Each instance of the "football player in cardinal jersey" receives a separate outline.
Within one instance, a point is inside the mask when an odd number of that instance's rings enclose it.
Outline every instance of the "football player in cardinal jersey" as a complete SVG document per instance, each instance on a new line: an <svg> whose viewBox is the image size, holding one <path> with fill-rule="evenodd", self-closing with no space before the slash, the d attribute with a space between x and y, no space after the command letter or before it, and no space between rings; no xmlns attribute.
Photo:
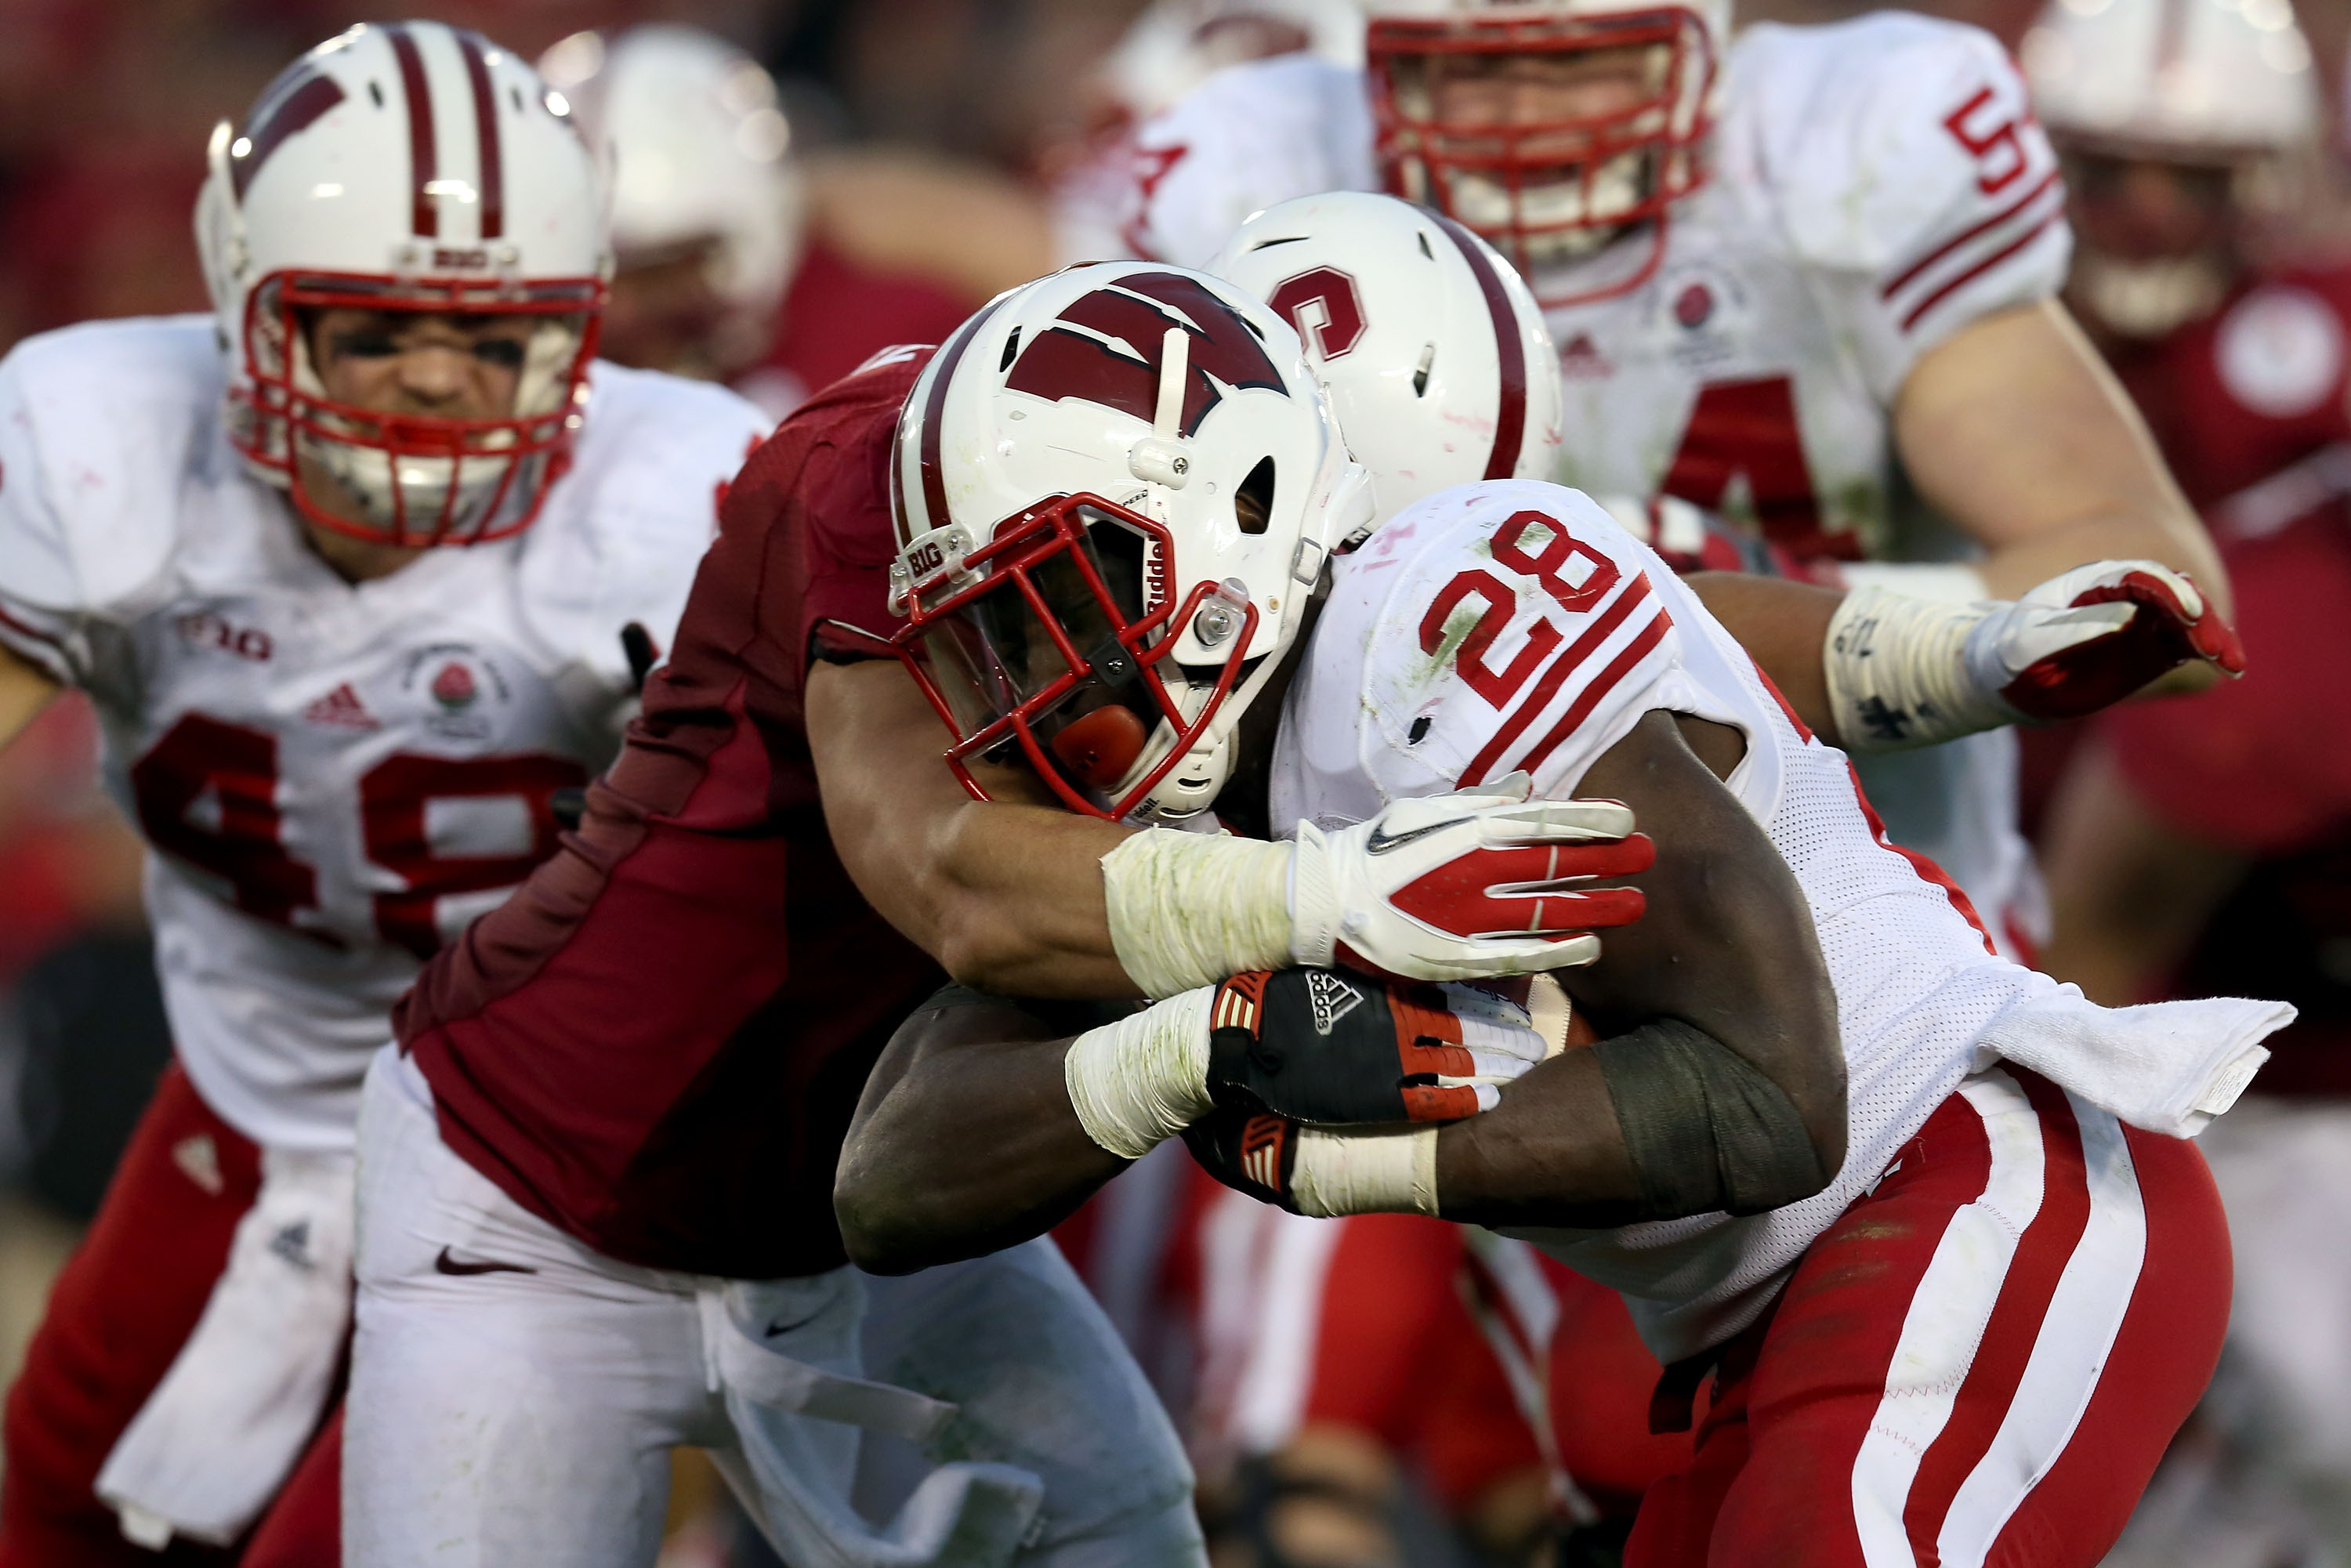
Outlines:
<svg viewBox="0 0 2351 1568"><path fill-rule="evenodd" d="M359 1301L346 1455L346 1550L355 1564L407 1563L447 1540L498 1563L639 1563L654 1550L670 1446L710 1447L792 1561L1117 1563L1200 1561L1186 1469L1165 1415L1077 1280L1042 1241L905 1281L866 1280L849 1268L830 1201L840 1142L875 1054L941 976L857 895L830 841L843 798L819 789L803 692L838 659L882 660L917 705L888 646L893 542L885 482L893 422L931 350L891 350L789 417L735 480L674 642L619 760L588 792L584 823L511 899L432 961L395 1014L400 1044L369 1077L360 1120ZM1189 525L1232 531L1247 544L1218 581L1185 584L1203 655L1142 772L1189 798L1230 749L1227 695L1264 686L1305 609L1286 586L1368 515L1362 473L1345 457L1288 327L1228 285L1130 267L1149 319L1199 323L1198 365L1234 391L1214 417L1229 446L1194 487ZM1590 926L1630 911L1562 905L1563 924L1482 936L1463 923L1485 886L1527 880L1530 854L1579 875L1586 855L1624 853L1622 811L1521 813L1500 799L1376 857L1367 831L1315 846L1312 879L1258 876L1219 899L1228 925L1196 934L1205 963L1351 949L1389 967L1524 970L1588 956ZM1091 962L1069 985L1130 998L1136 989L1099 927L1102 882L1083 837L1044 887L1022 878L1032 928L1092 943ZM877 1528L848 1504L864 1430L914 1441L935 1465ZM1343 922L1429 873L1459 885L1458 911L1343 932ZM1145 719L1124 709L1056 740L1107 768ZM1049 837L1107 826L1040 807L1023 817ZM1067 369L1071 344L1040 333L1037 375ZM1176 397L1161 413L1179 434L1216 403ZM1072 303L1101 293L1082 271L1049 283ZM1220 845L1202 836L1193 867L1220 875ZM1141 651L1121 643L1092 651L1131 670ZM954 791L932 743L919 766ZM941 352L962 359L977 319ZM1056 604L1081 588L1057 574Z"/></svg>
<svg viewBox="0 0 2351 1568"><path fill-rule="evenodd" d="M354 28L301 57L214 141L195 224L215 314L79 326L20 343L0 366L0 734L13 735L60 685L86 689L104 720L110 785L153 846L145 891L176 1053L86 1241L62 1275L8 1404L0 1563L141 1563L169 1544L249 1547L246 1562L333 1560L335 1430L311 1445L333 1401L350 1321L353 1128L362 1072L418 963L521 880L557 840L550 797L582 783L612 755L639 677L622 634L632 623L666 641L714 523L715 497L765 425L757 409L720 389L592 362L609 259L597 170L563 103L520 60L474 33L423 21Z"/></svg>
<svg viewBox="0 0 2351 1568"><path fill-rule="evenodd" d="M1994 41L1970 28L1895 10L1818 27L1757 24L1731 42L1726 0L1379 0L1370 5L1365 72L1301 55L1228 68L1139 132L1130 228L1139 254L1196 266L1250 213L1315 190L1384 188L1431 205L1489 238L1524 273L1545 307L1566 382L1565 440L1555 476L1627 511L1665 496L1722 511L1833 581L1902 585L1959 602L2011 595L2098 558L2150 558L2192 573L2227 607L2225 578L2135 419L2055 301L2068 252L2063 184L2014 68ZM2040 919L2039 884L2014 822L2014 739L1995 732L1963 743L1860 762L1896 840L1948 867L2011 951L2026 952ZM1856 754L1916 744L1898 717L1874 727L1855 715L1845 739Z"/></svg>
<svg viewBox="0 0 2351 1568"><path fill-rule="evenodd" d="M2209 1181L2185 1137L2235 1098L2288 1008L2244 1001L2110 1014L2000 956L1933 867L1887 846L1840 755L1818 742L1686 586L1588 498L1551 486L1501 478L1428 495L1332 563L1331 601L1297 656L1260 633L1295 614L1323 541L1270 522L1328 481L1250 451L1219 402L1270 411L1238 334L1186 344L1201 314L1182 274L1096 266L1016 292L958 335L909 392L893 461L903 548L893 573L914 673L956 737L948 760L976 790L1019 789L1000 764L1025 760L1052 795L1095 817L1207 806L1270 761L1266 821L1297 824L1291 844L1147 831L1119 839L1099 866L1103 925L1128 977L1161 1002L1074 1032L1069 1012L950 991L894 1042L875 1071L844 1152L835 1198L852 1255L874 1269L920 1269L1018 1239L1176 1132L1221 1178L1301 1214L1430 1213L1510 1228L1633 1298L1645 1336L1685 1394L1717 1377L1695 1463L1652 1496L1627 1561L1869 1563L2030 1551L2035 1563L2095 1563L2211 1370L2225 1307L2210 1259L2227 1245ZM1254 940L1274 963L1374 960L1437 980L1465 975L1415 948L1431 925L1557 932L1621 920L1647 909L1562 975L1600 1040L1565 1051L1565 1019L1466 989L1385 986L1331 970L1217 977L1217 958ZM1422 870L1422 846L1479 819L1530 876L1551 859L1509 849L1509 826L1575 827L1601 841L1559 884L1463 889ZM1286 881L1297 901L1332 885L1343 914L1310 942L1231 908ZM2117 654L2110 635L2055 655L2054 681ZM1655 839L1615 839L1618 804L1573 790L1623 796Z"/></svg>

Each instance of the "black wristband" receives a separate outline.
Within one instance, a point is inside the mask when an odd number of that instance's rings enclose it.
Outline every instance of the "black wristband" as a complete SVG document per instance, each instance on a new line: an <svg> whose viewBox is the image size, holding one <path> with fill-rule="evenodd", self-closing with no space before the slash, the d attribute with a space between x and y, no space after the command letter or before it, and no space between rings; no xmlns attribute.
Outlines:
<svg viewBox="0 0 2351 1568"><path fill-rule="evenodd" d="M1643 1194L1644 1218L1667 1218L1718 1211L1741 1215L1768 1211L1817 1193L1829 1179L1799 1114L1779 1085L1703 1030L1678 1019L1659 1019L1594 1046L1610 1100Z"/></svg>

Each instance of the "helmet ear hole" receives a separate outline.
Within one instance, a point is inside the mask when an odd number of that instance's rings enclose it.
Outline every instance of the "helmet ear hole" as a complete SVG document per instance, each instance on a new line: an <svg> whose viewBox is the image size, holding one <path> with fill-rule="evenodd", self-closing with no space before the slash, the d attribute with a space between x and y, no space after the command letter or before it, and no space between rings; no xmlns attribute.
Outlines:
<svg viewBox="0 0 2351 1568"><path fill-rule="evenodd" d="M1235 513L1239 528L1244 534L1261 535L1268 531L1273 506L1276 473L1273 458L1269 455L1254 466L1235 493Z"/></svg>

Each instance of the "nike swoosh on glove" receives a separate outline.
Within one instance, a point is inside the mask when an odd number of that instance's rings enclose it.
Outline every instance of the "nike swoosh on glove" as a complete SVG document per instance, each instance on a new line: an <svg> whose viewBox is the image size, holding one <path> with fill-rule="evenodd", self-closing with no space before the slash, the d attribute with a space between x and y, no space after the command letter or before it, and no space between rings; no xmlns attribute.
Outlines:
<svg viewBox="0 0 2351 1568"><path fill-rule="evenodd" d="M1238 975L1218 988L1210 1010L1207 1090L1217 1104L1326 1124L1449 1121L1474 1114L1497 1103L1499 1089L1565 1046L1565 1011L1551 1021L1552 1039L1524 1005L1469 986L1383 982L1319 967Z"/></svg>
<svg viewBox="0 0 2351 1568"><path fill-rule="evenodd" d="M1293 956L1301 965L1349 967L1406 979L1445 981L1532 973L1591 963L1600 953L1595 929L1635 923L1646 908L1639 890L1575 885L1644 872L1655 862L1654 843L1637 831L1630 808L1610 800L1531 800L1526 774L1518 772L1478 789L1394 802L1367 822L1327 832L1306 821L1299 824L1290 884Z"/></svg>
<svg viewBox="0 0 2351 1568"><path fill-rule="evenodd" d="M2150 561L2099 561L2068 570L1990 614L1969 632L1964 656L1971 677L1982 690L1995 693L2022 719L2049 723L2084 716L2127 697L2183 663L2201 661L2233 677L2246 668L2243 649L2235 631L2215 612L2189 578Z"/></svg>

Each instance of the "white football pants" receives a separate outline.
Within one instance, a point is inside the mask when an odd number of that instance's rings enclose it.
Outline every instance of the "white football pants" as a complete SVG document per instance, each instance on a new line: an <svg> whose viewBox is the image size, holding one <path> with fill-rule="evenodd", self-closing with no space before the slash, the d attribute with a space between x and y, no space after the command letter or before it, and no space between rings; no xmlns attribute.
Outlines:
<svg viewBox="0 0 2351 1568"><path fill-rule="evenodd" d="M597 1255L516 1204L441 1142L423 1076L387 1049L369 1073L360 1126L358 1308L343 1456L344 1559L350 1567L650 1568L658 1549L673 1446L705 1448L794 1568L1138 1567L1206 1563L1191 1505L1191 1476L1171 1424L1102 1315L1048 1240L896 1280L842 1268L816 1278L765 1282L727 1281L631 1267Z"/></svg>

